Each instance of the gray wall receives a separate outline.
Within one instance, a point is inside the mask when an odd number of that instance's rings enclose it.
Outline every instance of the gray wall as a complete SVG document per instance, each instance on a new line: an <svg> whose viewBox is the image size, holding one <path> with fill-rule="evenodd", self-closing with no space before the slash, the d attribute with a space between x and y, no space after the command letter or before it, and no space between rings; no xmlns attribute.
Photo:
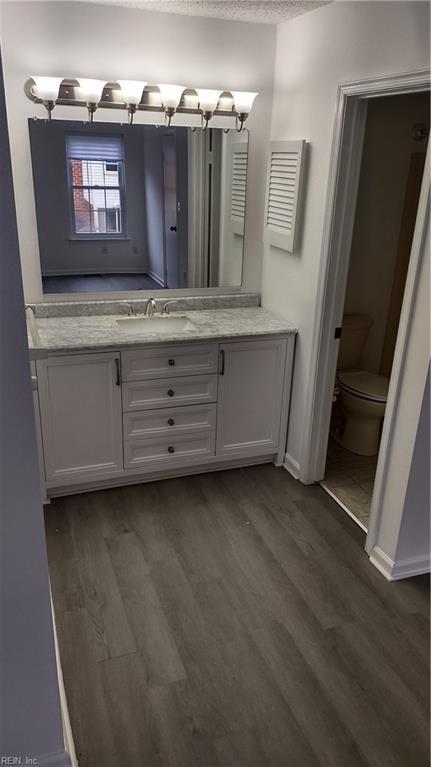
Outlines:
<svg viewBox="0 0 431 767"><path fill-rule="evenodd" d="M51 754L51 765L65 765L69 763L64 753L50 603L46 549L40 488L21 275L2 74L0 65L0 247L0 559L0 688L1 700L0 723L0 756L24 756L36 758L43 765L43 755Z"/></svg>
<svg viewBox="0 0 431 767"><path fill-rule="evenodd" d="M164 259L164 177L162 139L165 132L164 128L148 125L142 126L143 132L145 209L147 218L146 239L148 273L161 284L165 286ZM188 163L187 128L173 127L167 130L175 135L177 156L177 195L181 206L177 216L180 275L183 279L177 287L187 287L188 237Z"/></svg>
<svg viewBox="0 0 431 767"><path fill-rule="evenodd" d="M94 123L91 127L75 121L54 120L50 122L29 120L29 125L42 275L117 273L122 272L147 272L143 170L143 157L142 126L134 126ZM88 134L89 130L97 134L121 134L124 141L126 201L126 240L71 240L65 147L65 133L74 131Z"/></svg>
<svg viewBox="0 0 431 767"><path fill-rule="evenodd" d="M144 182L145 205L147 213L147 251L148 273L161 284L165 285L164 264L164 216L163 207L164 203L163 190L163 162L160 130L155 126L147 126L143 136L144 162L145 171Z"/></svg>

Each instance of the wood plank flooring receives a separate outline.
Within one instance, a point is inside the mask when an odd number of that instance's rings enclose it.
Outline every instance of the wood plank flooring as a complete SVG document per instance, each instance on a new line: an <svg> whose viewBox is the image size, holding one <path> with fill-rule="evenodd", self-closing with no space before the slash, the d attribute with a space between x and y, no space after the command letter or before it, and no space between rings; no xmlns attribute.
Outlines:
<svg viewBox="0 0 431 767"><path fill-rule="evenodd" d="M50 573L64 679L80 767L426 767L429 763L429 586L427 577L389 584L369 563L363 548L365 536L320 487L303 487L282 469L265 465L55 499L45 512Z"/></svg>

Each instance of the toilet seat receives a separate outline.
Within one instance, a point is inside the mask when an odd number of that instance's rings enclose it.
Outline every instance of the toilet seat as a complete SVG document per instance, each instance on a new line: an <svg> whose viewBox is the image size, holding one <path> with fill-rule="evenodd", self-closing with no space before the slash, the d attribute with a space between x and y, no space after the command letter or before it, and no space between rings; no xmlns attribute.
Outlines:
<svg viewBox="0 0 431 767"><path fill-rule="evenodd" d="M352 394L365 399L376 402L386 403L387 399L389 384L389 378L371 373L367 371L346 371L338 373L338 381L341 388Z"/></svg>

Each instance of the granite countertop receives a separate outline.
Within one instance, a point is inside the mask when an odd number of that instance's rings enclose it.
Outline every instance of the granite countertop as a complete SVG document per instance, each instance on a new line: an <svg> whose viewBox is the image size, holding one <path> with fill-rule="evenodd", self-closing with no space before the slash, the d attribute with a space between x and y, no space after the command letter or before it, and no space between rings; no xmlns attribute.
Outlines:
<svg viewBox="0 0 431 767"><path fill-rule="evenodd" d="M194 329L172 330L168 333L151 332L151 319L146 320L149 326L132 332L126 330L117 323L118 318L124 319L124 315L62 316L36 319L36 334L28 321L30 358L34 359L56 353L79 352L134 348L149 344L184 342L194 340L218 340L226 338L235 338L271 335L285 335L298 332L292 325L261 308L253 306L226 309L196 310L170 313L169 317L186 317L194 325ZM155 318L161 319L158 313Z"/></svg>

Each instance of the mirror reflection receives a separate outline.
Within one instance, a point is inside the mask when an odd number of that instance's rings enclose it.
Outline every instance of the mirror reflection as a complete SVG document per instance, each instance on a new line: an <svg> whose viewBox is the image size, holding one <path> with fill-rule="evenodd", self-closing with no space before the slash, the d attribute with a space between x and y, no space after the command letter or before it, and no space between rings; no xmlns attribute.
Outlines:
<svg viewBox="0 0 431 767"><path fill-rule="evenodd" d="M118 125L110 123L81 124L75 121L56 121L30 120L29 125L41 268L44 293L73 293L241 286L248 154L248 132L217 129L166 128L149 125Z"/></svg>

